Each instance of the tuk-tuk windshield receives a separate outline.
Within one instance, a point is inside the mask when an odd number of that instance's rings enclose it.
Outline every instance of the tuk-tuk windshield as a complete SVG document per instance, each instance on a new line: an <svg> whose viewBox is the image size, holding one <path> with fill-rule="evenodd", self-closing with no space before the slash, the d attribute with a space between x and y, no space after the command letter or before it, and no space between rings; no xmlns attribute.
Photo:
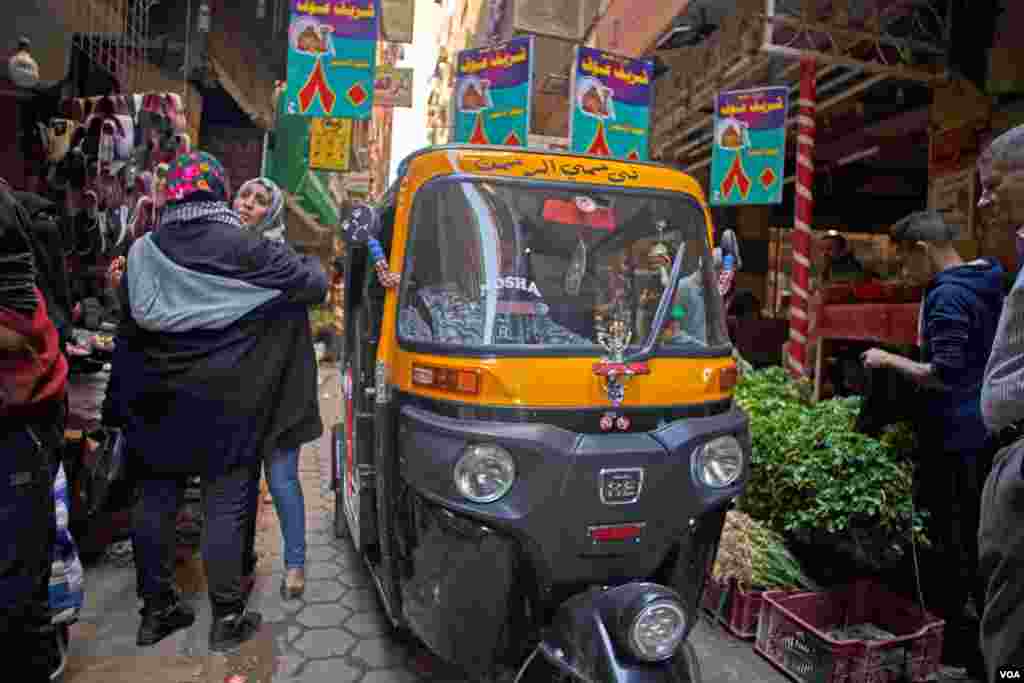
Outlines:
<svg viewBox="0 0 1024 683"><path fill-rule="evenodd" d="M727 342L716 273L711 261L704 215L688 198L619 191L606 192L472 181L441 182L425 188L417 195L399 314L399 336L405 340L469 347L505 345L592 347L616 320L631 330L630 345L635 347L648 340L658 304L667 288L673 291L670 314L660 335L661 344L682 351L726 346ZM676 257L682 259L679 280L669 281Z"/></svg>

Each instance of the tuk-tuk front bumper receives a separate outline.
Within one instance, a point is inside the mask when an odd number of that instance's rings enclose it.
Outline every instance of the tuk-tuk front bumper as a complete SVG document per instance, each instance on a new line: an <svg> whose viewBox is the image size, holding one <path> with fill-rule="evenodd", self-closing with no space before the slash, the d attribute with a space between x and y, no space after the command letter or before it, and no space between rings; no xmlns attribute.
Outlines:
<svg viewBox="0 0 1024 683"><path fill-rule="evenodd" d="M744 490L749 466L733 484L718 489L703 484L694 464L695 452L716 437L736 437L749 464L750 443L747 416L736 407L716 416L679 420L652 432L582 434L544 424L488 422L452 419L417 407L405 406L401 410L396 446L401 476L413 490L434 504L517 539L545 584L599 584L652 576L679 540L693 536L710 513L721 511ZM474 503L461 495L455 485L454 468L468 446L495 443L514 457L516 480L506 495L493 503ZM610 486L617 486L621 478L632 488L630 497L607 496ZM626 525L640 532L622 535L613 531Z"/></svg>
<svg viewBox="0 0 1024 683"><path fill-rule="evenodd" d="M470 669L483 670L491 663L479 654L499 650L505 623L523 618L518 593L528 593L533 607L561 615L545 653L582 651L580 642L599 647L593 636L578 637L580 625L594 622L578 615L597 609L590 601L609 599L580 592L585 586L621 586L654 579L675 589L690 623L695 621L706 571L722 528L726 506L744 489L746 471L734 484L717 490L702 484L693 466L695 451L711 440L724 435L736 437L750 461L747 416L736 409L714 416L681 420L649 433L581 434L544 424L488 422L452 419L418 407L402 406L395 444L401 477L422 502L415 516L418 540L407 548L410 561L404 590L406 614L413 628L437 653ZM459 494L454 481L454 467L467 446L488 443L499 445L515 457L517 479L507 494L491 504L474 504ZM610 500L602 492L607 473L624 470L639 471L642 483L628 504ZM664 678L672 666L635 663L627 656L616 659L615 670L647 672L636 680L692 680L685 677ZM594 532L627 527L641 532L627 537ZM596 680L635 680L604 677Z"/></svg>

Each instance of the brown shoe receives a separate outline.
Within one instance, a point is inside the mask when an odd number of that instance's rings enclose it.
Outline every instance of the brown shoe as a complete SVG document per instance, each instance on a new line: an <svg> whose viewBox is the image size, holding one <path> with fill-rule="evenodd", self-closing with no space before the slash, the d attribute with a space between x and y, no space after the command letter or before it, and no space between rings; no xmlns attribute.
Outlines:
<svg viewBox="0 0 1024 683"><path fill-rule="evenodd" d="M295 568L287 571L284 581L282 582L281 591L282 596L285 600L298 598L302 596L305 586L305 576L303 568Z"/></svg>

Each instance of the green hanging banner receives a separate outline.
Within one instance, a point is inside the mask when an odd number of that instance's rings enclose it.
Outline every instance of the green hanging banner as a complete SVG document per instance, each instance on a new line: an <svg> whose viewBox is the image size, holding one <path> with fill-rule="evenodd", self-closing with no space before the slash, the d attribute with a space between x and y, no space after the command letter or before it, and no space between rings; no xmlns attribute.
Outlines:
<svg viewBox="0 0 1024 683"><path fill-rule="evenodd" d="M338 225L341 216L327 187L328 172L310 170L309 165L310 127L313 119L299 115L284 114L281 106L283 98L279 101L278 114L274 132L274 146L268 157L267 176L281 187L283 191L292 195L303 209L311 214L324 226Z"/></svg>

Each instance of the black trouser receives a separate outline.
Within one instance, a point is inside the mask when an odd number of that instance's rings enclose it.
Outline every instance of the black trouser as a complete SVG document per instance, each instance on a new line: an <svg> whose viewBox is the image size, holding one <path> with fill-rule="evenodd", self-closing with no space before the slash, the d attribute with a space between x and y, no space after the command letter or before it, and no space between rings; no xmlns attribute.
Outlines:
<svg viewBox="0 0 1024 683"><path fill-rule="evenodd" d="M203 476L202 495L205 520L203 532L202 550L213 616L219 618L244 611L246 600L241 584L249 524L251 517L250 492L253 483L252 468L246 465L216 477ZM186 478L173 476L160 478L150 473L141 473L140 498L135 511L134 542L139 592L148 609L162 609L177 600L174 578L176 554L176 519L184 494Z"/></svg>
<svg viewBox="0 0 1024 683"><path fill-rule="evenodd" d="M984 652L989 681L1000 680L998 671L1009 669L1024 670L1024 440L1019 440L998 453L983 490L979 538L980 570L986 582L986 599L981 631L981 644Z"/></svg>
<svg viewBox="0 0 1024 683"><path fill-rule="evenodd" d="M17 653L21 679L27 683L49 682L51 664L49 659L54 643L49 606L49 585L56 532L55 507L53 495L54 474L57 463L52 424L45 427L28 426L23 423L0 426L0 641L10 652Z"/></svg>
<svg viewBox="0 0 1024 683"><path fill-rule="evenodd" d="M257 556L255 548L260 497L260 483L262 471L262 461L252 469L252 482L249 497L250 514L249 525L246 532L246 548L244 558L244 573L247 577L255 572L257 565Z"/></svg>
<svg viewBox="0 0 1024 683"><path fill-rule="evenodd" d="M929 611L946 620L942 661L953 666L976 666L980 665L979 620L965 611L967 600L972 597L979 612L984 604L984 584L979 571L977 540L983 483L990 467L992 450L991 445L972 452L950 452L942 453L921 463L916 473L917 505L928 511L927 533L932 545L931 552L921 553L926 560L921 567L925 602Z"/></svg>

